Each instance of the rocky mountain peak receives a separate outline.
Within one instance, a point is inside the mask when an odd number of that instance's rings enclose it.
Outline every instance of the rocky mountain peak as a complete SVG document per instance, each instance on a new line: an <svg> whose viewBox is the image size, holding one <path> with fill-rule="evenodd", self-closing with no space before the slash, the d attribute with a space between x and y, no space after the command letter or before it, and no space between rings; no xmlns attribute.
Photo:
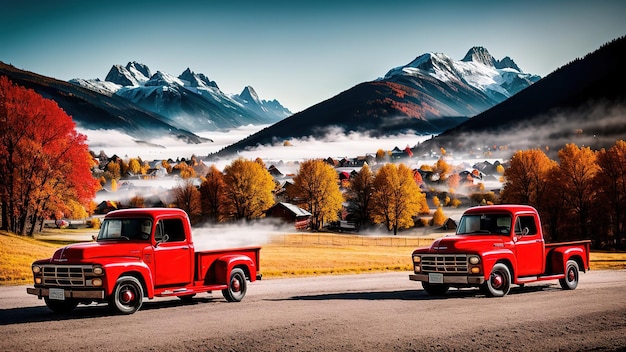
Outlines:
<svg viewBox="0 0 626 352"><path fill-rule="evenodd" d="M478 46L472 47L461 61L466 62L471 62L480 63L486 66L490 66L495 67L496 61L491 55L486 48Z"/></svg>

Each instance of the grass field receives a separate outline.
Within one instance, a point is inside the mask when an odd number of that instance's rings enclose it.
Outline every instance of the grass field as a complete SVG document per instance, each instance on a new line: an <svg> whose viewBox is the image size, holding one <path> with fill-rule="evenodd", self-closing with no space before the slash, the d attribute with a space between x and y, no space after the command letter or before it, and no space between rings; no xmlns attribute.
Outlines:
<svg viewBox="0 0 626 352"><path fill-rule="evenodd" d="M264 279L318 275L346 274L394 271L411 271L411 253L414 248L429 245L432 239L411 237L395 237L387 236L375 237L318 233L320 234L293 234L274 237L270 242L262 246L260 269ZM34 239L0 232L0 285L15 285L30 284L32 280L30 265L34 260L51 257L55 249L72 242L64 238L73 236L71 230L58 233L55 241ZM591 270L614 269L626 269L626 253L591 252Z"/></svg>

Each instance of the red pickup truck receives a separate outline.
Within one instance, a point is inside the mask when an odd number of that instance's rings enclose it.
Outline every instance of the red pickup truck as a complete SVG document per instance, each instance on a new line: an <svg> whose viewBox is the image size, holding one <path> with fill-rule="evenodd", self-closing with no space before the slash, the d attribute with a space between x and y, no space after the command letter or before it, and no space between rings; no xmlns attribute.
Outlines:
<svg viewBox="0 0 626 352"><path fill-rule="evenodd" d="M479 287L487 296L500 297L508 294L512 284L522 285L532 282L558 279L562 288L572 290L577 287L580 269L584 272L589 269L589 252L590 244L589 240L563 243L545 243L538 213L533 207L522 205L494 205L473 207L464 212L457 227L456 234L435 240L430 247L416 249L412 254L414 273L408 276L410 280L421 282L425 291L432 295L444 295L450 287L462 288L469 287Z"/></svg>
<svg viewBox="0 0 626 352"><path fill-rule="evenodd" d="M140 309L144 298L175 296L183 300L189 300L198 293L220 290L227 301L236 302L243 300L247 290L247 280L251 282L260 279L259 268L260 247L195 251L189 218L183 210L171 208L143 208L114 211L106 215L95 242L76 243L56 250L52 258L35 261L32 265L35 286L27 288L27 293L43 298L47 306L54 312L70 312L80 303L107 302L114 311L123 314L131 314Z"/></svg>

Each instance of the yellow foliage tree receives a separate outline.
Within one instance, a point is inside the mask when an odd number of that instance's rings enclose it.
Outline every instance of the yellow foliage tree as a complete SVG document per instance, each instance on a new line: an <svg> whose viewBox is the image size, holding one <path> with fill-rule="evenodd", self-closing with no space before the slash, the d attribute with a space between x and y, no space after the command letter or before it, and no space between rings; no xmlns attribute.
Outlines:
<svg viewBox="0 0 626 352"><path fill-rule="evenodd" d="M389 231L393 230L395 236L397 233L398 229L412 227L414 224L413 217L428 208L425 196L414 181L412 170L403 164L398 165L389 163L382 166L375 175L374 182L374 190L371 201L372 206L371 213L374 223L384 223Z"/></svg>
<svg viewBox="0 0 626 352"><path fill-rule="evenodd" d="M129 171L134 174L140 174L141 172L141 165L138 159L134 158L132 158L129 160L128 167Z"/></svg>
<svg viewBox="0 0 626 352"><path fill-rule="evenodd" d="M307 160L301 163L297 176L293 180L295 185L288 190L290 198L301 200L303 207L312 214L311 219L311 225L313 230L320 230L325 221L334 221L338 219L338 212L342 209L343 196L339 188L339 181L337 173L333 167L321 160Z"/></svg>
<svg viewBox="0 0 626 352"><path fill-rule="evenodd" d="M438 206L433 215L432 221L432 225L435 226L441 226L445 223L446 219L446 217L441 206Z"/></svg>
<svg viewBox="0 0 626 352"><path fill-rule="evenodd" d="M237 219L252 219L264 216L264 211L271 207L275 203L272 191L276 188L274 181L270 173L260 163L242 158L235 160L224 169L224 181L226 185L226 193L228 209L232 218Z"/></svg>

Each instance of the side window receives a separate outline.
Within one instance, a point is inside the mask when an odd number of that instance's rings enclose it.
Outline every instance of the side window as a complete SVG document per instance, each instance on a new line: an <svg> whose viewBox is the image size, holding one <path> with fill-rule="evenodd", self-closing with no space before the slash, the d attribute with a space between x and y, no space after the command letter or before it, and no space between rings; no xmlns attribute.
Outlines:
<svg viewBox="0 0 626 352"><path fill-rule="evenodd" d="M185 241L185 236L183 224L181 219L166 219L160 221L161 226L163 230L163 235L167 235L167 242L178 242Z"/></svg>
<svg viewBox="0 0 626 352"><path fill-rule="evenodd" d="M537 230L535 220L536 219L532 216L519 216L516 221L515 230L516 235L522 235L523 231L524 228L528 228L528 235L531 236L537 234Z"/></svg>

